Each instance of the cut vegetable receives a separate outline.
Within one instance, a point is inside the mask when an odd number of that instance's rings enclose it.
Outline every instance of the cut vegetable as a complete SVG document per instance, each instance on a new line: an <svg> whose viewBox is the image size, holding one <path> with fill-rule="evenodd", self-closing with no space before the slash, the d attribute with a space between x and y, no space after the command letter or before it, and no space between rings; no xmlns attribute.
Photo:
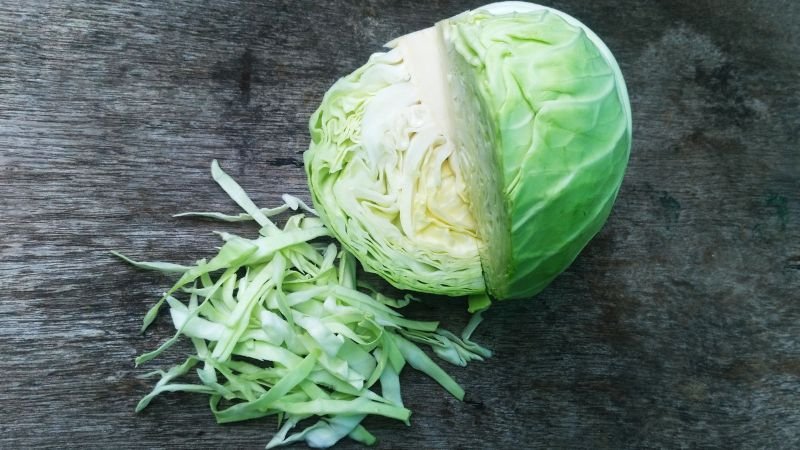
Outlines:
<svg viewBox="0 0 800 450"><path fill-rule="evenodd" d="M391 41L387 52L374 54L364 66L333 84L310 121L311 144L304 160L313 202L332 234L371 271L379 274L399 288L450 295L489 293L497 299L532 297L568 267L609 216L626 168L631 142L631 111L624 80L611 52L595 34L577 20L559 11L525 2L503 2L485 6L442 21L431 27Z"/></svg>
<svg viewBox="0 0 800 450"><path fill-rule="evenodd" d="M150 325L161 303L167 301L176 334L156 350L137 357L137 365L153 359L183 336L190 338L196 352L180 365L150 374L162 376L152 391L139 402L137 412L146 407L157 395L167 392L192 392L210 395L211 410L220 424L277 414L284 423L267 448L303 440L311 447L329 447L345 436L366 444L374 443L376 438L359 424L368 415L379 415L408 423L411 412L403 406L398 375L408 360L411 366L431 376L458 399L463 398L463 389L412 341L431 345L437 353L449 352L446 359L457 362L484 357L491 353L476 344L438 328L438 323L406 319L394 308L409 303L390 299L371 290L367 293L357 290L355 259L332 244L313 241L329 233L317 219L300 214L291 217L281 230L268 217L284 208L258 209L239 185L224 173L215 160L212 169L216 181L246 212L246 217L204 212L201 217L258 221L263 234L252 240L222 232L225 243L216 256L190 267L158 262L139 263L115 252L117 256L139 268L183 273L177 282L147 315L144 327ZM287 433L299 422L313 416L321 417L318 423L287 437ZM199 383L177 381L196 366ZM288 209L296 209L303 202L286 200ZM380 380L381 393L372 390ZM188 297L186 303L178 299L182 294Z"/></svg>

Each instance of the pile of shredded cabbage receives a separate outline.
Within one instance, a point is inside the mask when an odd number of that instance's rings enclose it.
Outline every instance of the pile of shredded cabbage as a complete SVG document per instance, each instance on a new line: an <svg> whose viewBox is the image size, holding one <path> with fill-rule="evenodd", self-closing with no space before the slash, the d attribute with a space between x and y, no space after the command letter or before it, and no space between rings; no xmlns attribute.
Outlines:
<svg viewBox="0 0 800 450"><path fill-rule="evenodd" d="M377 439L360 424L366 415L374 414L408 422L410 413L401 399L399 375L406 363L432 377L454 396L463 400L464 390L416 345L425 344L444 360L459 365L490 356L490 352L469 339L481 319L480 312L474 315L460 337L438 327L438 322L409 320L396 311L415 299L407 294L402 300L392 299L357 281L355 258L332 243L317 240L330 234L311 208L295 197L284 195L284 205L271 209L258 209L240 186L213 161L212 177L246 213L232 216L219 213L185 213L178 216L199 216L227 221L255 220L261 227L258 238L248 239L228 233L219 233L224 242L216 256L189 266L159 262L138 262L114 253L137 267L182 275L178 281L145 316L143 331L153 322L165 300L177 333L158 348L135 359L138 365L153 359L184 336L190 339L196 352L179 365L144 375L161 377L152 391L139 402L136 411L143 410L160 393L181 391L209 394L211 410L219 423L234 422L277 414L280 427L266 448L304 440L310 447L329 447L346 436L365 444L373 444ZM290 217L281 230L268 217L300 208L313 215L298 214ZM301 431L288 434L300 421L317 416L319 420ZM196 381L181 381L193 368L197 373ZM480 304L485 299L473 298L471 304Z"/></svg>

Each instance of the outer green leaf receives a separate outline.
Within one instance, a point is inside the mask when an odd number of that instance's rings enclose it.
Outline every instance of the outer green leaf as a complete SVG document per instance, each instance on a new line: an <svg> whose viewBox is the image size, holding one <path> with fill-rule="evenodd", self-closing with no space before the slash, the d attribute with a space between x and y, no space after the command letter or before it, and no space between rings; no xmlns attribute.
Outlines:
<svg viewBox="0 0 800 450"><path fill-rule="evenodd" d="M450 86L454 97L462 102L453 107L457 121L478 125L459 128L455 138L463 164L474 177L467 185L482 241L481 258L490 293L499 298L518 298L534 296L568 266L606 220L622 180L631 144L631 116L625 85L613 56L596 36L574 19L553 10L520 2L509 2L461 15L437 25L449 51L449 63L454 69Z"/></svg>

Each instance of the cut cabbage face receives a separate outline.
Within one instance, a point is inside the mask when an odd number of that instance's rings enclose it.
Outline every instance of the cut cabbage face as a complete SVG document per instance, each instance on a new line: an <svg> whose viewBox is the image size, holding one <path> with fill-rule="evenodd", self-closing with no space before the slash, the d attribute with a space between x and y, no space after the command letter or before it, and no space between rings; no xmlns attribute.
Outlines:
<svg viewBox="0 0 800 450"><path fill-rule="evenodd" d="M443 292L454 295L476 293L485 290L480 265L475 222L467 204L465 181L453 152L455 147L434 117L431 107L423 99L410 74L404 46L374 55L364 67L336 83L326 95L323 107L312 118L313 147L305 156L314 201L325 221L344 246L360 260L367 270L378 273L397 286L418 291Z"/></svg>
<svg viewBox="0 0 800 450"><path fill-rule="evenodd" d="M624 81L613 56L595 34L571 17L552 9L521 2L504 2L469 11L388 43L389 52L374 54L366 65L334 84L309 122L313 141L304 158L314 204L331 231L368 271L378 273L399 288L459 296L487 291L498 299L534 296L568 266L606 220L621 183L631 146L631 113Z"/></svg>

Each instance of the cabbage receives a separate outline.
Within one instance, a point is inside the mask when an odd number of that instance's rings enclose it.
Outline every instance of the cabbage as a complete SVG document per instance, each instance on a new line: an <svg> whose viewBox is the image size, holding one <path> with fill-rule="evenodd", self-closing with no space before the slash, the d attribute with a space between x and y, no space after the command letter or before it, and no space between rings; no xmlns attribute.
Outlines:
<svg viewBox="0 0 800 450"><path fill-rule="evenodd" d="M596 35L578 21L556 10L521 2L503 2L464 13L388 43L386 52L374 54L363 67L333 84L309 122L313 142L303 157L315 210L294 197L284 196L284 206L262 209L214 162L211 175L244 212L234 216L210 211L181 214L233 222L251 220L262 226L254 239L220 232L223 243L215 256L192 265L136 261L115 253L137 267L181 275L145 316L143 330L150 325L165 302L177 333L158 348L135 359L138 366L155 358L185 336L196 350L179 365L150 373L160 379L136 407L140 411L161 393L185 391L209 395L211 410L219 424L277 415L281 426L266 448L303 441L311 447L329 447L346 436L368 445L376 440L360 423L370 413L407 422L412 412L403 405L399 375L406 365L425 373L461 400L465 391L419 347L427 347L440 358L459 366L491 356L491 352L469 339L482 317L476 313L460 336L440 328L438 322L406 319L398 310L413 298L390 299L356 279L356 256L366 270L379 274L399 288L448 295L469 295L470 311L482 311L490 302L487 293L499 299L528 297L537 293L565 269L606 221L622 180L631 144L631 113L625 85L613 56ZM311 213L292 215L281 229L269 218L291 209ZM314 416L318 421L290 435L292 430ZM319 242L333 236L344 246L341 251L334 242Z"/></svg>
<svg viewBox="0 0 800 450"><path fill-rule="evenodd" d="M386 52L374 54L364 66L333 84L310 121L312 143L303 157L314 204L331 233L368 269L400 288L449 295L488 293L497 298L523 298L537 294L570 264L607 219L623 177L631 145L631 112L625 84L616 61L600 39L577 20L553 9L522 2L502 2L469 11L388 43Z"/></svg>
<svg viewBox="0 0 800 450"><path fill-rule="evenodd" d="M391 299L358 282L355 259L331 242L318 242L330 233L301 200L285 195L284 204L276 208L258 208L240 186L213 161L212 176L245 212L238 215L204 212L183 213L178 216L198 216L228 221L254 220L262 227L254 240L227 233L219 233L224 242L214 257L189 266L163 262L140 262L112 252L135 267L182 275L145 316L143 330L151 324L166 301L176 334L156 349L136 358L137 365L151 361L177 342L181 336L190 339L195 351L180 364L144 375L160 377L150 393L144 396L135 408L137 412L147 407L155 397L167 392L189 392L209 395L209 406L219 424L277 415L282 424L266 448L302 441L314 448L330 447L346 436L369 446L377 439L360 424L367 415L379 415L409 423L410 414L401 397L400 374L407 365L428 375L459 400L464 398L464 389L417 345L427 346L441 359L460 366L491 356L491 352L469 339L482 317L476 313L460 336L439 327L438 322L407 319L398 310L414 299L408 293L403 300ZM293 214L280 229L269 217L300 208L313 215ZM303 421L316 417L318 421L292 434L286 435Z"/></svg>

